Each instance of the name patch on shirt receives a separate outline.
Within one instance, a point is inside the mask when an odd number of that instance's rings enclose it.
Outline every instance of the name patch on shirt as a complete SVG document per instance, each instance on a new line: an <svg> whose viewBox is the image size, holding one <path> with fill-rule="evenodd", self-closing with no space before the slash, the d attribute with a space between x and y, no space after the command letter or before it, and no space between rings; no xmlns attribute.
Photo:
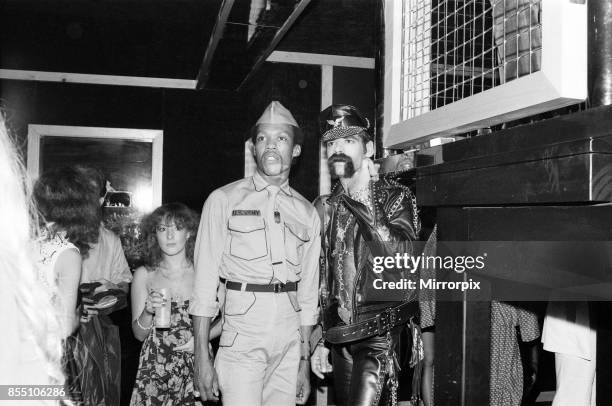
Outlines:
<svg viewBox="0 0 612 406"><path fill-rule="evenodd" d="M261 215L260 210L233 210L232 213L233 216L259 216Z"/></svg>

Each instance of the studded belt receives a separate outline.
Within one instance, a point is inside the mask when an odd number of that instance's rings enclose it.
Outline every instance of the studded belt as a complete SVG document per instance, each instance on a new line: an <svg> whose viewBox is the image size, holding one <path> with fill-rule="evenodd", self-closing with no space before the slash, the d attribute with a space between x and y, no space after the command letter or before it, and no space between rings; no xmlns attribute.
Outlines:
<svg viewBox="0 0 612 406"><path fill-rule="evenodd" d="M394 327L407 324L412 317L418 317L419 312L418 301L406 302L398 306L386 309L386 310L369 319L349 325L333 327L323 333L324 339L333 344L341 344L359 340L383 334L393 329Z"/></svg>

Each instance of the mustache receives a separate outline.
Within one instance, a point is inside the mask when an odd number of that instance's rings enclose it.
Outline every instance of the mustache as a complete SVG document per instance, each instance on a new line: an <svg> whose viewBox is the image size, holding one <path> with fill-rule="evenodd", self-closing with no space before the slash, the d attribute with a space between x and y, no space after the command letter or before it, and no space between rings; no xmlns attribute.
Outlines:
<svg viewBox="0 0 612 406"><path fill-rule="evenodd" d="M347 155L343 153L336 153L329 157L328 159L328 163L331 164L339 162L343 162L347 164L351 163L352 165L352 162L351 158Z"/></svg>
<svg viewBox="0 0 612 406"><path fill-rule="evenodd" d="M328 165L331 176L334 180L341 178L351 178L354 174L355 171L352 159L344 153L336 153L328 158ZM334 163L344 163L344 174L339 175L334 167Z"/></svg>
<svg viewBox="0 0 612 406"><path fill-rule="evenodd" d="M262 157L265 157L271 155L278 157L282 156L276 151L272 150L267 150L269 151L265 151L262 155Z"/></svg>
<svg viewBox="0 0 612 406"><path fill-rule="evenodd" d="M266 160L269 157L273 157L277 159L279 161L283 161L281 154L280 155L277 151L271 150L267 151L265 151L265 152L261 154L257 160L262 162Z"/></svg>

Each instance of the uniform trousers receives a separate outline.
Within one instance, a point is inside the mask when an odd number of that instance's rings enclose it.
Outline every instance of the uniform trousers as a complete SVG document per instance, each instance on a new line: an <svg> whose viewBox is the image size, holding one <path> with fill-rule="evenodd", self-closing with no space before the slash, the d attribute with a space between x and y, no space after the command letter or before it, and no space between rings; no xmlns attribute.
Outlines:
<svg viewBox="0 0 612 406"><path fill-rule="evenodd" d="M287 293L252 292L227 290L224 308L222 331L219 350L215 360L215 367L218 377L223 406L295 406L296 389L301 345L299 313L292 306Z"/></svg>

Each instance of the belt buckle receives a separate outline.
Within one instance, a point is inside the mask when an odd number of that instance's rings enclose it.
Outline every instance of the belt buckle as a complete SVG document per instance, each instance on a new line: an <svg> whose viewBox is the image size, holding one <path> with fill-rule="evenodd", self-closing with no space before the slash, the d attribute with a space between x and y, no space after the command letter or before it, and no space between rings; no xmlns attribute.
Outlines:
<svg viewBox="0 0 612 406"><path fill-rule="evenodd" d="M285 288L285 284L283 283L279 283L274 285L274 293L282 293L284 288Z"/></svg>

